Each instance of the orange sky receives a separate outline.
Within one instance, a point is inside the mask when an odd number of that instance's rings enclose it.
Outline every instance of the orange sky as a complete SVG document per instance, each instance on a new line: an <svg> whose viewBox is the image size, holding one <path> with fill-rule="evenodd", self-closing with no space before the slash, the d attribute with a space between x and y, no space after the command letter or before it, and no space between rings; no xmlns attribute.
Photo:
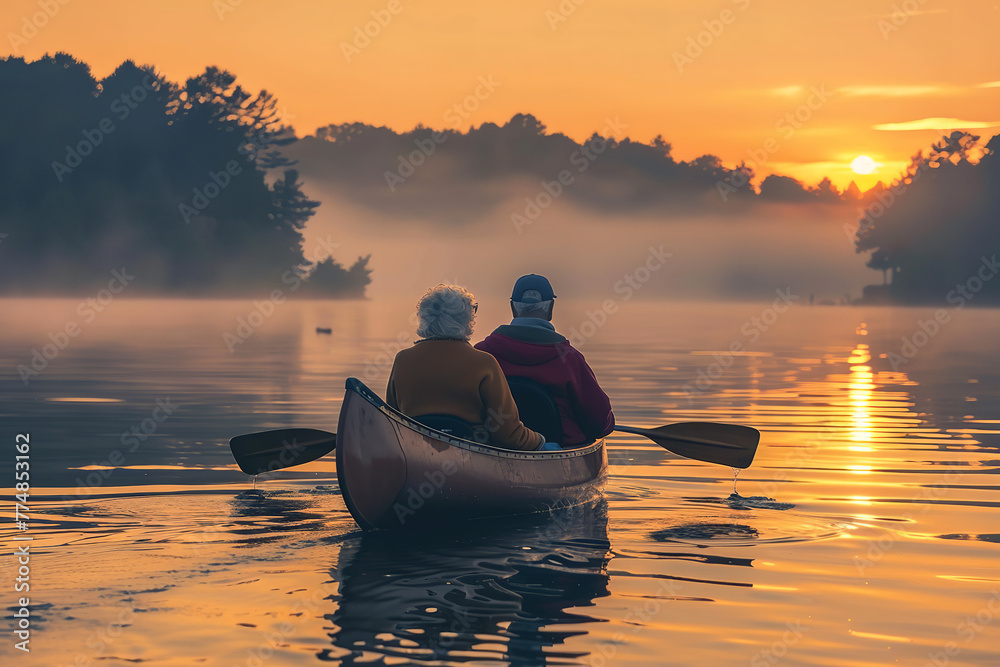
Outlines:
<svg viewBox="0 0 1000 667"><path fill-rule="evenodd" d="M509 0L485 3L451 0L376 0L333 2L326 0L174 0L151 3L111 0L40 0L60 8L33 36L23 23L41 10L39 0L6 0L0 10L4 52L32 59L61 49L89 63L100 77L127 58L152 65L177 82L213 64L231 70L248 88L272 90L301 136L329 123L361 121L405 131L417 124L450 127L447 112L475 92L481 76L499 84L468 114L464 123L503 122L516 112L534 113L552 130L580 139L605 126L605 117L619 118L631 138L646 141L661 133L681 160L712 152L728 163L764 159L757 172L779 171L813 184L826 174L842 187L854 178L864 187L897 174L911 154L934 141L945 127L971 128L986 137L1000 132L1000 39L1000 5L992 0L843 0L835 4L796 0L617 0ZM345 57L344 48L374 15L390 19L366 45ZM884 165L873 177L854 176L846 165L861 153ZM689 39L702 41L702 52L688 51ZM798 128L782 118L799 111ZM824 90L825 101L811 96L814 89Z"/></svg>

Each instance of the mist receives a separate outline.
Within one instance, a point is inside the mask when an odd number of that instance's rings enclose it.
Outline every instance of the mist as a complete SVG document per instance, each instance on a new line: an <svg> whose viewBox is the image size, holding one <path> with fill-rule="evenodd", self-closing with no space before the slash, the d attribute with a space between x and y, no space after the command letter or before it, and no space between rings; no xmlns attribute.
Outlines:
<svg viewBox="0 0 1000 667"><path fill-rule="evenodd" d="M773 300L776 289L789 290L806 302L812 294L818 302L860 296L862 287L881 278L865 266L865 256L856 253L853 241L844 230L857 225L857 210L848 204L779 205L771 204L742 207L739 213L599 212L559 198L532 220L512 221L512 214L524 214L526 197L538 192L515 183L493 197L497 204L485 213L475 208L465 217L449 206L447 220L424 213L410 217L359 205L356 198L330 186L307 181L303 189L310 198L323 202L304 231L306 247L333 242L339 259L371 253L372 282L368 288L368 297L419 296L428 287L439 282L463 284L482 298L506 299L513 281L524 273L541 273L550 278L558 295L586 299L620 298L630 288L634 298L684 300Z"/></svg>

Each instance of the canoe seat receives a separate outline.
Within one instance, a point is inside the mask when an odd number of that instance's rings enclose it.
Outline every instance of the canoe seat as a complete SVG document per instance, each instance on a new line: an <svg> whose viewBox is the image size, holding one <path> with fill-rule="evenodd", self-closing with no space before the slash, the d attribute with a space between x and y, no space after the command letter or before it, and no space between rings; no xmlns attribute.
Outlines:
<svg viewBox="0 0 1000 667"><path fill-rule="evenodd" d="M513 398L517 406L520 419L527 427L544 435L547 442L561 443L563 438L562 422L557 405L548 390L542 385L528 378L513 376L507 378Z"/></svg>
<svg viewBox="0 0 1000 667"><path fill-rule="evenodd" d="M429 414L412 418L427 427L447 434L454 437L475 442L484 443L488 442L488 433L482 428L475 428L473 424L455 416L444 414Z"/></svg>

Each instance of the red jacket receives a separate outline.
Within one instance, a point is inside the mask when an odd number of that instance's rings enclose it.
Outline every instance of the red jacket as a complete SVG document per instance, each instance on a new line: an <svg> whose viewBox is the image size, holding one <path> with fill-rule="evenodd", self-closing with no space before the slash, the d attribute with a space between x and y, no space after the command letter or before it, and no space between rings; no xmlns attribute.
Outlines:
<svg viewBox="0 0 1000 667"><path fill-rule="evenodd" d="M476 348L490 353L497 359L505 375L528 378L542 385L551 392L562 418L563 446L575 446L598 439L612 432L615 422L609 398L600 387L595 375L580 352L573 347L567 339L554 331L531 326L502 325L482 341L476 344Z"/></svg>

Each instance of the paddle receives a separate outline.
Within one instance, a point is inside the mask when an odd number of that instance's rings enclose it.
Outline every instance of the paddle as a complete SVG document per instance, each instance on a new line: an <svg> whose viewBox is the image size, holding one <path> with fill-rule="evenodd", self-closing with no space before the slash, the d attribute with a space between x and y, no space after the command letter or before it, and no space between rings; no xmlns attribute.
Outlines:
<svg viewBox="0 0 1000 667"><path fill-rule="evenodd" d="M688 422L662 426L654 429L647 429L625 426L616 426L614 430L644 436L667 450L684 457L737 468L746 468L751 465L760 439L759 431L751 427L729 424L702 422Z"/></svg>
<svg viewBox="0 0 1000 667"><path fill-rule="evenodd" d="M626 426L616 426L614 430L645 436L669 451L687 458L738 468L747 468L752 463L761 433L750 427L728 424L701 422L669 424L651 430ZM230 440L230 447L240 469L251 476L307 463L322 457L336 448L336 434L316 429L281 429L238 436Z"/></svg>
<svg viewBox="0 0 1000 667"><path fill-rule="evenodd" d="M336 434L320 430L295 428L268 431L237 436L231 439L230 446L234 457L241 470L251 476L307 463L322 457L336 448Z"/></svg>

